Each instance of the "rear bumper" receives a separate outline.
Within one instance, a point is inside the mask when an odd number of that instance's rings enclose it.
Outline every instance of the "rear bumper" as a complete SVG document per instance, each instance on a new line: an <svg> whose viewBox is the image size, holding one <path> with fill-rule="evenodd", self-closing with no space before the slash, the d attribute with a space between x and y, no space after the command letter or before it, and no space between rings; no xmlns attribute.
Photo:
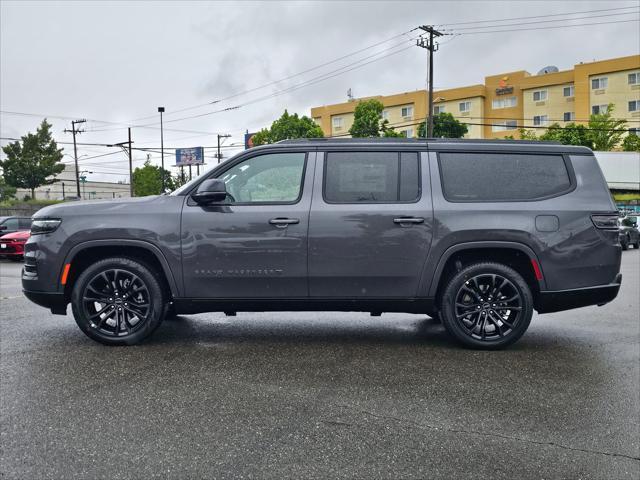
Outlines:
<svg viewBox="0 0 640 480"><path fill-rule="evenodd" d="M621 285L622 275L618 274L612 284L576 289L556 291L543 291L539 293L535 307L538 313L548 313L595 305L601 306L615 299L618 294Z"/></svg>
<svg viewBox="0 0 640 480"><path fill-rule="evenodd" d="M63 293L37 292L23 289L23 293L29 300L38 305L50 309L53 314L66 315L67 305L67 301Z"/></svg>

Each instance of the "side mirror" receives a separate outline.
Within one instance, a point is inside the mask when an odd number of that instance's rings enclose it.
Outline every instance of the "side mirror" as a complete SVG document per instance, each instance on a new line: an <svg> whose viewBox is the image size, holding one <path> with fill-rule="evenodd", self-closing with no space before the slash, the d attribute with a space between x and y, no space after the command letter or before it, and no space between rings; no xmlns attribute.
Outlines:
<svg viewBox="0 0 640 480"><path fill-rule="evenodd" d="M227 196L226 186L223 180L217 179L209 179L202 182L195 193L191 195L194 201L199 204L207 204L224 201Z"/></svg>
<svg viewBox="0 0 640 480"><path fill-rule="evenodd" d="M7 230L8 227L5 225L0 225L0 231Z"/></svg>

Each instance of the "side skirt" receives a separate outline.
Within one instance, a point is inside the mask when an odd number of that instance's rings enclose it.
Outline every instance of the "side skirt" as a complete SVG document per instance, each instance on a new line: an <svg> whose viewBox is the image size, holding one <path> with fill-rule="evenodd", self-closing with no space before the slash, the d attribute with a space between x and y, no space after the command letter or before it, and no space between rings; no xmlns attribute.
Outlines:
<svg viewBox="0 0 640 480"><path fill-rule="evenodd" d="M276 311L346 311L379 313L388 312L413 313L429 313L434 311L434 302L432 298L390 299L367 299L357 298L335 299L306 298L302 299L237 298L231 299L174 298L173 302L176 313L181 314L192 314L210 312L236 312L240 311L251 312Z"/></svg>

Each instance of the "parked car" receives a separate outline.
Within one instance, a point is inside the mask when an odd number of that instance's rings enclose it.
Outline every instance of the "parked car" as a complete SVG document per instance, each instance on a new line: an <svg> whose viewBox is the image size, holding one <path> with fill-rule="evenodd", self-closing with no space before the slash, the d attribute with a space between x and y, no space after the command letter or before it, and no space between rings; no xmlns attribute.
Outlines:
<svg viewBox="0 0 640 480"><path fill-rule="evenodd" d="M30 231L26 230L27 231L19 231L7 234L0 237L0 258L6 258L18 261L23 259L24 251L24 246L30 235Z"/></svg>
<svg viewBox="0 0 640 480"><path fill-rule="evenodd" d="M638 229L637 216L626 216L618 220L619 228L619 236L622 250L627 250L630 245L637 249L640 248L640 232Z"/></svg>
<svg viewBox="0 0 640 480"><path fill-rule="evenodd" d="M30 230L31 226L31 218L27 217L8 216L0 217L0 236L3 235L19 231Z"/></svg>
<svg viewBox="0 0 640 480"><path fill-rule="evenodd" d="M345 311L422 313L439 317L447 331L464 345L484 349L505 347L519 339L528 328L534 310L545 313L610 302L617 296L621 282L617 211L591 149L543 142L488 140L322 139L287 141L246 150L168 195L111 201L82 202L45 207L37 213L26 248L22 282L26 297L58 314L65 314L69 302L79 328L92 339L111 345L134 345L150 335L167 315L219 311L232 315L239 311Z"/></svg>

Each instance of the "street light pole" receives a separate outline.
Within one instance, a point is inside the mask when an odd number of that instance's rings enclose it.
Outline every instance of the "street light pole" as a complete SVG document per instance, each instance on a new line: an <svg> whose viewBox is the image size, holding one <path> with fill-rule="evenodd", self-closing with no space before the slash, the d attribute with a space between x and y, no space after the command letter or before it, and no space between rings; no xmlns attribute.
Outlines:
<svg viewBox="0 0 640 480"><path fill-rule="evenodd" d="M164 193L165 189L164 166L164 157L163 134L163 112L165 112L165 107L158 107L158 111L160 114L160 118L161 140L161 169L162 167L161 174L161 192Z"/></svg>

